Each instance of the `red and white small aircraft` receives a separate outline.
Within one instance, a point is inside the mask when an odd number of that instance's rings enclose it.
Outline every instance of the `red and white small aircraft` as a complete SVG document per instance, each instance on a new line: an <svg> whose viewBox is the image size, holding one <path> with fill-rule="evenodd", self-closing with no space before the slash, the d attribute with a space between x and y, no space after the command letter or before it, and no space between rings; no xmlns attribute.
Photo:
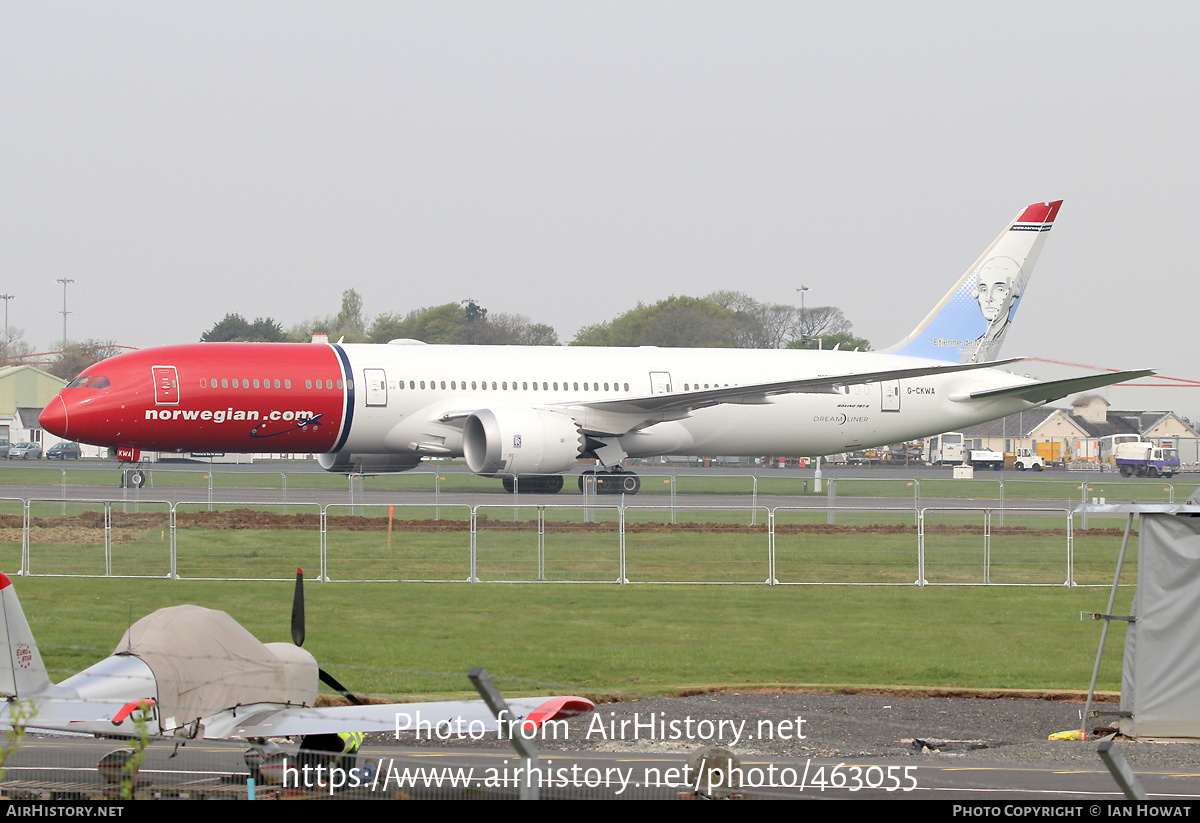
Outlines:
<svg viewBox="0 0 1200 823"><path fill-rule="evenodd" d="M1143 376L1150 371L1116 372L1042 383L1006 372L996 357L1062 201L1025 207L910 334L885 352L716 349L448 346L397 340L385 345L225 343L179 345L125 354L91 366L44 409L40 425L57 436L111 448L134 459L140 450L195 452L311 452L330 471L401 471L413 468L427 455L463 457L472 471L530 491L556 492L563 486L562 475L581 457L594 457L612 473L624 458L664 455L821 455L910 440L1006 416L1074 393ZM600 476L607 491L637 491L636 475Z"/></svg>
<svg viewBox="0 0 1200 823"><path fill-rule="evenodd" d="M0 724L22 723L30 728L88 734L108 738L139 738L143 720L148 737L182 744L192 740L241 739L252 746L246 761L256 773L264 758L282 751L267 738L297 737L302 739L356 732L426 731L440 735L471 732L528 736L546 723L592 711L595 705L586 698L569 696L508 699L509 717L496 719L482 700L421 703L364 705L319 666L311 654L300 647L304 639L302 580L298 572L292 619L292 643L262 643L225 613L191 605L163 608L131 625L111 656L56 685L51 682L10 578L0 571L0 696L8 700L0 711ZM343 694L355 705L316 708L319 679ZM268 779L275 770L263 767L261 774Z"/></svg>

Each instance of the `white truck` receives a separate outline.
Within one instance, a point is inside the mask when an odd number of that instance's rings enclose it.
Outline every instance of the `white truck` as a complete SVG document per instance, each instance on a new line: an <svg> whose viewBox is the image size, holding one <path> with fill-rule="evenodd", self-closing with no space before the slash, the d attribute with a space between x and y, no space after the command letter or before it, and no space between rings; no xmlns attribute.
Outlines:
<svg viewBox="0 0 1200 823"><path fill-rule="evenodd" d="M1000 470L1004 467L1005 459L1003 454L990 450L974 449L969 451L966 461L975 469L990 468L996 471Z"/></svg>
<svg viewBox="0 0 1200 823"><path fill-rule="evenodd" d="M1143 441L1118 443L1115 453L1115 462L1120 473L1124 478L1133 476L1153 478L1161 476L1169 478L1180 471L1180 462L1177 449L1156 447L1153 443Z"/></svg>

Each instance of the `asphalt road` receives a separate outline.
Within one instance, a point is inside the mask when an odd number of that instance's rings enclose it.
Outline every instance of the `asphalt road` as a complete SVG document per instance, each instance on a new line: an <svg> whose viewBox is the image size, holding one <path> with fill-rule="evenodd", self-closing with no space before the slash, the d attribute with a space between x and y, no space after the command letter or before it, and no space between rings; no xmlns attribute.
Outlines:
<svg viewBox="0 0 1200 823"><path fill-rule="evenodd" d="M1009 801L1103 804L1122 797L1096 752L1096 742L1046 741L1049 733L1078 727L1080 704L1027 699L915 698L886 695L753 694L658 698L602 705L596 713L571 720L560 740L539 740L540 765L555 782L545 795L580 798L671 797L684 790L688 755L706 744L722 745L738 756L743 792L753 798L947 800L994 803ZM425 785L396 787L398 780L419 770L445 778L473 768L475 778L512 778L517 765L510 747L489 730L474 740L415 740L413 735L373 735L363 755L381 764L381 785L355 794L362 797L451 796L448 790ZM155 743L141 773L141 795L244 796L246 771L242 762L242 744L199 741L188 745L172 758L173 747ZM49 788L95 796L106 790L93 765L117 742L30 735L7 765L7 793ZM1194 803L1200 800L1200 743L1117 743L1117 747L1153 800Z"/></svg>

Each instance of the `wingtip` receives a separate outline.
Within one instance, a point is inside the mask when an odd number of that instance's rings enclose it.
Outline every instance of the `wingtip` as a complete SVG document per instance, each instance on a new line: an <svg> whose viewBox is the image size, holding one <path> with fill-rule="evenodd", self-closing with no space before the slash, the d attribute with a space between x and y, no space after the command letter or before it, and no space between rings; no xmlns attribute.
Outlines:
<svg viewBox="0 0 1200 823"><path fill-rule="evenodd" d="M595 709L595 704L587 698L575 696L559 696L550 698L528 714L524 722L528 728L538 729L546 722L557 719L572 717L590 712Z"/></svg>

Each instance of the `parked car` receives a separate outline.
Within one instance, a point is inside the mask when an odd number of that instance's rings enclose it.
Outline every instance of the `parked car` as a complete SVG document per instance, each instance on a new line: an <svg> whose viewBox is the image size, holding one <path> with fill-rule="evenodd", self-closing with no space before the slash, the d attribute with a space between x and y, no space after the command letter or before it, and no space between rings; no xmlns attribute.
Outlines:
<svg viewBox="0 0 1200 823"><path fill-rule="evenodd" d="M47 459L60 459L65 461L68 458L77 460L81 458L81 448L78 443L69 441L62 441L51 447L45 455Z"/></svg>
<svg viewBox="0 0 1200 823"><path fill-rule="evenodd" d="M7 456L8 460L17 459L41 459L43 454L41 445L33 442L18 442L10 445Z"/></svg>

